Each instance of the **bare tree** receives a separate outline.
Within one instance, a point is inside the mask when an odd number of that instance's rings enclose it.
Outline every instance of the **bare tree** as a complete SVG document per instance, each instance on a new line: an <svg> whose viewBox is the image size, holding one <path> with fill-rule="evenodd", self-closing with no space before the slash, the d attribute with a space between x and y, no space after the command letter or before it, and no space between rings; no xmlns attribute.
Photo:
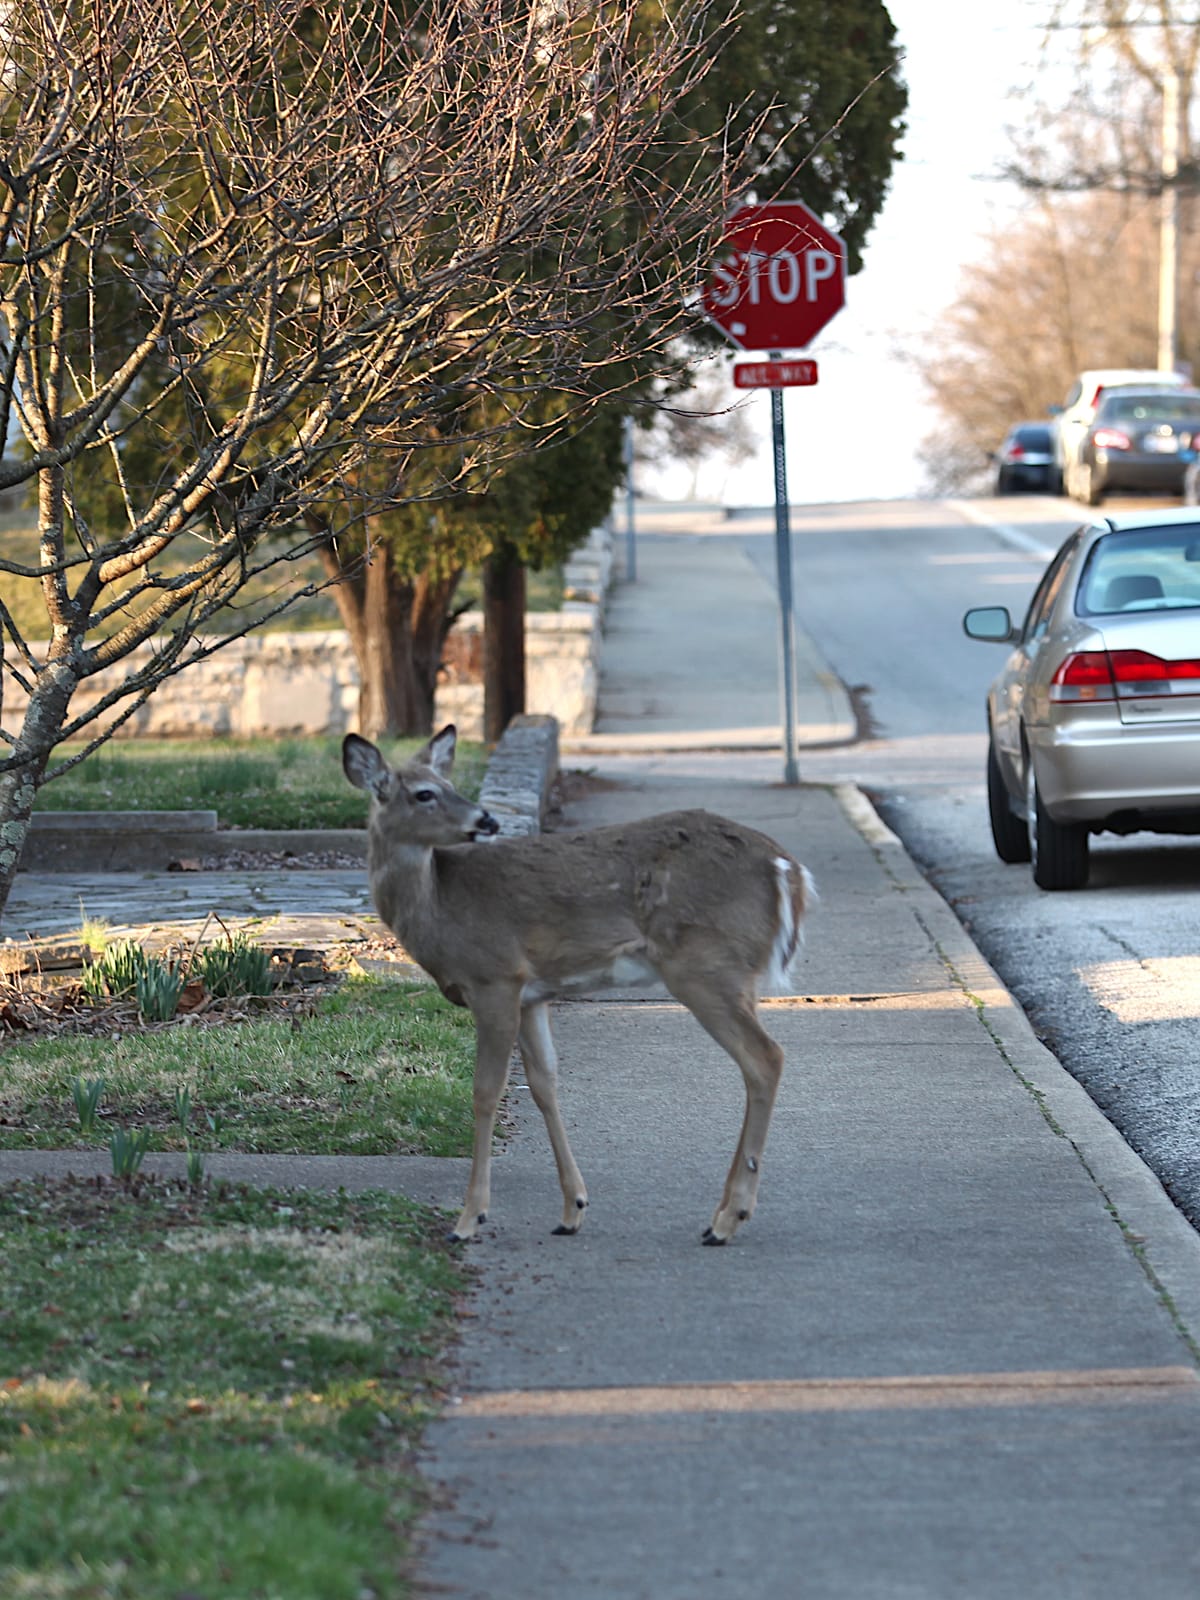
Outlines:
<svg viewBox="0 0 1200 1600"><path fill-rule="evenodd" d="M278 568L281 608L295 596L288 565L302 550L332 544L370 512L486 484L548 385L588 403L604 391L605 364L622 353L650 363L692 318L686 302L727 203L720 132L683 142L672 108L696 88L715 49L702 0L673 4L650 36L635 30L633 0L593 7L578 0L434 0L406 11L370 0L308 5L271 0L15 0L6 8L0 92L0 423L19 440L0 463L0 488L26 485L36 496L40 548L35 564L0 561L0 569L41 588L49 647L40 654L3 612L4 676L28 701L0 768L0 910L9 892L35 795L62 740L92 744L138 708L161 681L225 643L205 627L256 575ZM155 649L86 712L72 715L74 689L149 640ZM436 443L436 472L422 469Z"/></svg>
<svg viewBox="0 0 1200 1600"><path fill-rule="evenodd" d="M1161 193L1166 180L1186 192L1195 192L1198 174L1191 146L1189 114L1200 55L1200 30L1195 25L1195 9L1183 0L1055 0L1047 20L1044 53L1055 69L1050 81L1061 84L1064 67L1074 75L1069 90L1050 103L1034 97L1027 126L1017 136L1015 158L1005 166L1006 174L1031 189L1063 193L1100 189L1136 195ZM1168 81L1178 94L1182 140L1177 174L1164 181L1162 154L1162 110Z"/></svg>

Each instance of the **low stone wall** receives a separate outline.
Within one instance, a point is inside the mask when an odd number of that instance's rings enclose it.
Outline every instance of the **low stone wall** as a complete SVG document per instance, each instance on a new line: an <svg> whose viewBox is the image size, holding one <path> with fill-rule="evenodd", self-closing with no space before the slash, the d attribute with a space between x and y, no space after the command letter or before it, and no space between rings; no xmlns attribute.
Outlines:
<svg viewBox="0 0 1200 1600"><path fill-rule="evenodd" d="M357 667L347 634L341 630L265 633L231 643L212 657L167 680L121 729L121 736L249 736L328 733L338 735L355 730L359 688ZM599 528L564 568L565 603L561 611L527 615L527 707L530 713L553 716L567 736L591 732L595 718L603 599L612 573L611 536ZM438 685L435 714L439 723L454 721L465 738L482 737L483 693L481 682L459 680ZM153 646L144 646L116 668L81 685L71 702L74 715L87 710L115 685L150 659ZM456 621L451 655L457 664L481 659L482 615L471 611ZM10 733L18 731L25 700L10 678L6 683L3 725Z"/></svg>

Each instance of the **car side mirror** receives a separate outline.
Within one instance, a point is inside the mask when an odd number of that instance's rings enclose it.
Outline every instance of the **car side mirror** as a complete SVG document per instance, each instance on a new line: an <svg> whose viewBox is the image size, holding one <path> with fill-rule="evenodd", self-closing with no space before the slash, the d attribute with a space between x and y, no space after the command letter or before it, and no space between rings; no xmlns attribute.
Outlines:
<svg viewBox="0 0 1200 1600"><path fill-rule="evenodd" d="M1004 607L981 607L971 609L963 617L963 628L968 637L986 642L1005 643L1013 642L1015 635L1010 612Z"/></svg>

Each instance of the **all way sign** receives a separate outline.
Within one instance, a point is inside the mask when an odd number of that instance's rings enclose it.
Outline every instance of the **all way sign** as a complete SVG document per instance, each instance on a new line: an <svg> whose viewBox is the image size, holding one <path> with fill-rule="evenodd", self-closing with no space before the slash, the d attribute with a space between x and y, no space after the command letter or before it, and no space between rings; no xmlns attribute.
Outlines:
<svg viewBox="0 0 1200 1600"><path fill-rule="evenodd" d="M793 386L812 386L818 383L818 368L815 360L806 359L744 363L735 362L733 368L733 379L735 388L744 389L764 387L769 388L779 388Z"/></svg>

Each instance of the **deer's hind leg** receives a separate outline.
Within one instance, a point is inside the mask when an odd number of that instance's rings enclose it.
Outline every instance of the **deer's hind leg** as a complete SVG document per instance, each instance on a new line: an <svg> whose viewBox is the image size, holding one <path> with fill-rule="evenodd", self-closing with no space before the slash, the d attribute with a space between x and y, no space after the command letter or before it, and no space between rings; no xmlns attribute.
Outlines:
<svg viewBox="0 0 1200 1600"><path fill-rule="evenodd" d="M571 1150L558 1105L556 1088L557 1060L550 1026L548 1003L541 1002L525 1006L522 1015L518 1039L528 1085L534 1100L543 1117L552 1148L563 1195L563 1214L561 1224L553 1230L557 1235L573 1235L580 1230L588 1202L587 1191Z"/></svg>
<svg viewBox="0 0 1200 1600"><path fill-rule="evenodd" d="M520 1017L519 990L511 985L496 985L468 996L476 1027L476 1059L473 1088L474 1132L472 1166L462 1212L449 1237L456 1241L468 1240L486 1219L490 1203L491 1149L497 1108L507 1080L511 1055L517 1036Z"/></svg>
<svg viewBox="0 0 1200 1600"><path fill-rule="evenodd" d="M743 985L715 982L711 973L662 974L673 995L692 1012L701 1025L732 1056L742 1074L747 1096L741 1132L718 1207L702 1238L706 1245L726 1244L741 1224L749 1220L756 1206L762 1156L784 1060L782 1048L766 1033L757 1016L755 988L752 980Z"/></svg>

